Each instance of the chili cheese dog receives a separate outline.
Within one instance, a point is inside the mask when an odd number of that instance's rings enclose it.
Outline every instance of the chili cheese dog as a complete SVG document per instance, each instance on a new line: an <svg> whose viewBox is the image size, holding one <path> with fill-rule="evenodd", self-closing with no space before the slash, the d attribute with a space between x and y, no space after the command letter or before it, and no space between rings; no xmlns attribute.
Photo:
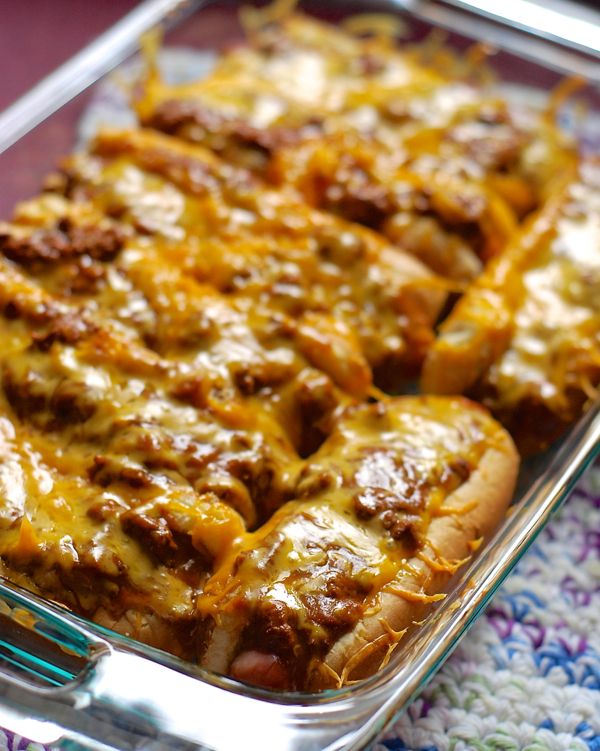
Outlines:
<svg viewBox="0 0 600 751"><path fill-rule="evenodd" d="M473 66L433 48L397 50L389 38L360 39L296 15L251 27L248 45L225 53L208 79L172 88L151 71L136 107L145 128L100 132L86 150L66 159L41 195L19 205L0 231L0 573L108 627L238 680L281 691L333 689L367 677L387 664L403 639L443 599L453 576L500 523L512 497L519 460L510 432L524 449L543 446L576 417L600 384L597 162L575 167L578 156L548 116L511 105L473 76ZM434 336L450 290L468 290ZM394 396L422 371L424 396Z"/></svg>
<svg viewBox="0 0 600 751"><path fill-rule="evenodd" d="M479 407L464 400L429 397L403 397L372 405L349 407L339 419L334 431L302 471L296 499L280 508L263 527L242 537L222 561L197 601L200 611L213 621L212 634L202 660L207 667L271 688L303 689L342 685L372 672L385 662L407 628L420 619L429 603L441 598L450 575L469 557L474 543L494 531L510 502L518 464L517 454L508 435Z"/></svg>

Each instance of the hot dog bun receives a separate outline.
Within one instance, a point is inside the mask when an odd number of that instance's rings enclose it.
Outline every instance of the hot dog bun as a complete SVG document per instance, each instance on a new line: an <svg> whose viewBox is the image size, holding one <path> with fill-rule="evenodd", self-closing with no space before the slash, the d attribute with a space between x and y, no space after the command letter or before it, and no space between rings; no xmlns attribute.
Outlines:
<svg viewBox="0 0 600 751"><path fill-rule="evenodd" d="M468 560L477 541L490 537L500 523L506 511L507 501L512 496L518 465L518 458L513 444L507 433L499 429L496 436L497 444L487 449L469 480L450 495L440 508L448 513L433 519L425 536L421 557L415 557L411 562L418 576L403 572L395 582L398 588L410 592L422 592L430 596L443 593L454 573L452 564L445 570L436 570L424 561L423 556L433 561L442 558L451 561ZM341 676L348 665L350 669L345 677L349 680L368 676L378 669L395 640L393 632L402 632L424 616L429 608L429 603L420 603L391 592L381 595L380 611L361 620L352 631L343 637L331 648L325 660L326 665ZM316 685L322 684L323 679L316 679Z"/></svg>

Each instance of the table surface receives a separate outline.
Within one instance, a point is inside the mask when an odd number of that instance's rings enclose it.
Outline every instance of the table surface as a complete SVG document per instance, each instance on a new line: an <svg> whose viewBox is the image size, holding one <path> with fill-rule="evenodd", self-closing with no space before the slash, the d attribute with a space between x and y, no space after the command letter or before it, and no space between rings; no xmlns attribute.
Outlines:
<svg viewBox="0 0 600 751"><path fill-rule="evenodd" d="M0 91L0 111L25 92L44 76L65 61L138 4L138 0L51 0L0 0L0 70L4 71Z"/></svg>

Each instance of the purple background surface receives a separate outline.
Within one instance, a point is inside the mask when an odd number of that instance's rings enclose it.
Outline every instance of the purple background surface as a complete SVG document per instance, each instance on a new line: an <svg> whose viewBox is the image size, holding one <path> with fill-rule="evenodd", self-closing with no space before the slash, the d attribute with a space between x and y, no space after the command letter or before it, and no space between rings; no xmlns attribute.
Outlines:
<svg viewBox="0 0 600 751"><path fill-rule="evenodd" d="M137 0L50 0L0 0L0 68L3 72L0 87L0 111L25 92L40 79L79 50L130 10L137 4Z"/></svg>

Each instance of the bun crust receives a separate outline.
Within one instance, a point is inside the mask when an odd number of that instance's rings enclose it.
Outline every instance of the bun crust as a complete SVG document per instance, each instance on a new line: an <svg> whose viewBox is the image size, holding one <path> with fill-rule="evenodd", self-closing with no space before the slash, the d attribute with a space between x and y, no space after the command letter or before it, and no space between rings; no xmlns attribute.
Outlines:
<svg viewBox="0 0 600 751"><path fill-rule="evenodd" d="M434 569L422 559L460 561L470 557L474 543L482 538L487 540L501 523L513 494L519 463L519 458L513 443L505 431L498 429L493 446L486 450L471 477L445 500L440 509L442 513L431 521L420 556L412 559L409 564L416 571L413 575L403 572L394 582L398 589L432 596L443 593L452 577L453 572ZM391 592L381 594L379 611L359 622L352 631L341 638L331 649L325 659L326 665L347 681L367 677L377 670L400 634L423 618L430 606L429 602L419 602ZM317 679L313 688L325 688L321 680Z"/></svg>

